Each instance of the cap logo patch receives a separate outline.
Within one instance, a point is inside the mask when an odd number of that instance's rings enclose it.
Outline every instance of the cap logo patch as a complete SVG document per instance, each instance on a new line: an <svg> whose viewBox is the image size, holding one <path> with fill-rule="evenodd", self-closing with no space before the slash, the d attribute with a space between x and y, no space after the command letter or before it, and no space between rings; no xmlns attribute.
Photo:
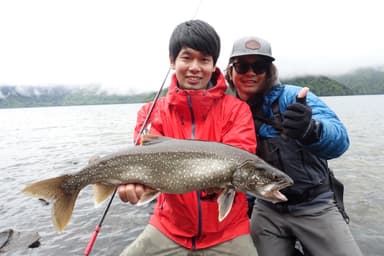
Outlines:
<svg viewBox="0 0 384 256"><path fill-rule="evenodd" d="M259 42L255 40L250 40L246 42L245 45L246 48L253 50L259 49L261 46Z"/></svg>

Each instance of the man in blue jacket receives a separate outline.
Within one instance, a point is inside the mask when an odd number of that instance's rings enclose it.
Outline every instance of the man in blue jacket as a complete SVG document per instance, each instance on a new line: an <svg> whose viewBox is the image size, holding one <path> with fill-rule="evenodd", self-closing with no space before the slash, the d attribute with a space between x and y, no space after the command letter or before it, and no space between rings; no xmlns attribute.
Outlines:
<svg viewBox="0 0 384 256"><path fill-rule="evenodd" d="M296 240L300 242L306 255L363 255L354 240L347 224L349 220L344 210L342 200L342 186L334 177L328 167L327 160L338 157L344 153L349 147L349 139L346 129L334 112L307 88L290 85L283 85L279 81L270 44L262 38L254 37L242 37L234 43L226 73L226 78L231 88L235 90L237 97L247 102L252 110L254 121L256 126L258 143L257 154L269 163L287 173L295 181L294 185L282 191L288 197L288 202L275 204L257 199L253 209L251 220L252 237L260 256L295 255L295 248ZM341 185L335 188L334 183Z"/></svg>

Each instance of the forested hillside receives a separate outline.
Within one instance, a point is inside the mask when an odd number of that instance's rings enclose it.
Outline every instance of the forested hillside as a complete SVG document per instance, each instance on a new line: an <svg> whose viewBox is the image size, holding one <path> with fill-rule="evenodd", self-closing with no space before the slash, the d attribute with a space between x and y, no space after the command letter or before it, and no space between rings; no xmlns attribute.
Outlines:
<svg viewBox="0 0 384 256"><path fill-rule="evenodd" d="M104 104L139 103L151 101L158 92L151 92L139 94L128 94L124 95L112 94L102 90L97 86L77 88L62 86L43 87L33 86L22 86L5 85L0 87L0 108L47 106L81 105ZM384 66L380 68L371 68L359 69L352 72L336 76L304 76L287 79L281 78L283 83L310 87L311 91L320 96L336 96L347 95L370 94L384 94ZM166 94L166 89L163 89L162 95Z"/></svg>
<svg viewBox="0 0 384 256"><path fill-rule="evenodd" d="M354 94L353 90L343 84L329 78L325 76L307 76L303 77L299 77L287 80L282 79L282 83L286 84L290 84L297 85L304 87L309 87L311 91L317 95L322 96L337 96L350 95Z"/></svg>
<svg viewBox="0 0 384 256"><path fill-rule="evenodd" d="M358 69L352 72L347 73L342 75L330 77L333 79L345 85L351 89L356 94L384 94L384 66L376 68L366 68Z"/></svg>
<svg viewBox="0 0 384 256"><path fill-rule="evenodd" d="M96 87L74 88L69 88L64 86L42 87L37 87L33 86L29 87L7 86L2 86L0 89L0 108L24 107L45 106L55 106L78 105L110 104L139 103L151 100L154 93L148 93L129 95L125 95L109 94L105 91L100 91L100 89Z"/></svg>

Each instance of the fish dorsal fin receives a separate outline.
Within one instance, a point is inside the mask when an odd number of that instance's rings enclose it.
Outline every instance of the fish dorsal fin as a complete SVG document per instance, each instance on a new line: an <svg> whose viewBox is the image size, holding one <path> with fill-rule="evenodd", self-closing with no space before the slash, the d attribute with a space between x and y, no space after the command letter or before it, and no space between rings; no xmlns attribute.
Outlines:
<svg viewBox="0 0 384 256"><path fill-rule="evenodd" d="M219 209L218 210L219 214L218 218L219 222L223 221L225 218L229 213L232 207L235 196L236 191L232 188L226 188L220 195L217 200Z"/></svg>
<svg viewBox="0 0 384 256"><path fill-rule="evenodd" d="M164 136L150 134L146 134L141 136L141 145L144 146L153 144L162 142L163 141L170 139Z"/></svg>

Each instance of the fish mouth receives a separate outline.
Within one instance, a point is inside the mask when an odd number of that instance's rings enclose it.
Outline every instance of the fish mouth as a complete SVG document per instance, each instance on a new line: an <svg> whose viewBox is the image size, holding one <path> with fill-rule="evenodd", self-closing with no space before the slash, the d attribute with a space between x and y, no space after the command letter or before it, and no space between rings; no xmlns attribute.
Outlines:
<svg viewBox="0 0 384 256"><path fill-rule="evenodd" d="M284 180L281 180L276 183L275 182L274 190L280 190L290 186L293 185L293 180L291 180L291 179L287 181L288 180L282 179Z"/></svg>
<svg viewBox="0 0 384 256"><path fill-rule="evenodd" d="M271 192L273 196L274 197L283 202L284 201L288 201L288 198L278 190L272 190Z"/></svg>
<svg viewBox="0 0 384 256"><path fill-rule="evenodd" d="M262 198L263 199L270 201L274 203L283 202L288 201L287 197L283 194L280 190L290 186L293 184L293 180L286 181L288 180L281 180L279 181L268 185L264 187L263 191L261 192Z"/></svg>
<svg viewBox="0 0 384 256"><path fill-rule="evenodd" d="M272 202L272 203L276 203L288 201L288 199L284 194L279 191L279 189L273 189L271 190L267 190L262 193L261 192L262 196L261 200L262 199Z"/></svg>

